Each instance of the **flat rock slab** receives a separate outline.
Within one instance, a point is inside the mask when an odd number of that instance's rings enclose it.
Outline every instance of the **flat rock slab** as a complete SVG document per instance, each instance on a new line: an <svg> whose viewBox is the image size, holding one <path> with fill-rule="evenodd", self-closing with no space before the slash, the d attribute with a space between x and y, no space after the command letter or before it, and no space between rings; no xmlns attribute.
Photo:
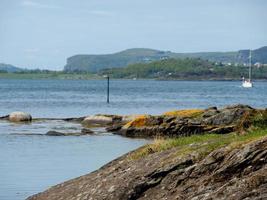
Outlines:
<svg viewBox="0 0 267 200"><path fill-rule="evenodd" d="M77 133L65 133L57 131L49 131L44 135L51 136L76 136L89 135L95 133L89 129L82 129L82 131Z"/></svg>
<svg viewBox="0 0 267 200"><path fill-rule="evenodd" d="M88 126L105 126L111 124L113 121L113 117L111 116L100 115L97 115L93 116L89 116L85 118L82 122L83 125Z"/></svg>

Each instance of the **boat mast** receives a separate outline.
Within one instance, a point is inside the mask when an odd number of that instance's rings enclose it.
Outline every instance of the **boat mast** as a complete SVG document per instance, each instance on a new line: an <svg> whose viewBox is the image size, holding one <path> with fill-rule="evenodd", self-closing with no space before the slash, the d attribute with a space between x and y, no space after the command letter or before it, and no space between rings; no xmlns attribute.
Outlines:
<svg viewBox="0 0 267 200"><path fill-rule="evenodd" d="M250 49L249 58L249 80L251 83L251 74L252 68L251 70L252 66L252 53Z"/></svg>

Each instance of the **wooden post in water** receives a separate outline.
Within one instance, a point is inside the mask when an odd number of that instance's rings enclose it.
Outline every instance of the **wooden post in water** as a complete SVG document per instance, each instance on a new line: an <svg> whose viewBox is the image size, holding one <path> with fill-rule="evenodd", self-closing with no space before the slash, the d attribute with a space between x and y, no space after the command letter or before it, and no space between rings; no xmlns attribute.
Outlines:
<svg viewBox="0 0 267 200"><path fill-rule="evenodd" d="M107 103L109 103L109 75L107 75Z"/></svg>
<svg viewBox="0 0 267 200"><path fill-rule="evenodd" d="M109 75L105 75L102 77L107 78L107 103L109 103Z"/></svg>

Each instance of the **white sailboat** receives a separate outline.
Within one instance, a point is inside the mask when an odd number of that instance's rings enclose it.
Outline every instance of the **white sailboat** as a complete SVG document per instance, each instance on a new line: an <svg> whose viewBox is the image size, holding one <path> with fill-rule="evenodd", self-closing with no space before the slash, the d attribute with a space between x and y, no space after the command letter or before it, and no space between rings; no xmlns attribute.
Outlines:
<svg viewBox="0 0 267 200"><path fill-rule="evenodd" d="M252 81L251 78L252 62L252 58L251 51L250 49L249 60L249 78L247 79L246 80L243 76L242 87L246 88L250 88L253 87Z"/></svg>

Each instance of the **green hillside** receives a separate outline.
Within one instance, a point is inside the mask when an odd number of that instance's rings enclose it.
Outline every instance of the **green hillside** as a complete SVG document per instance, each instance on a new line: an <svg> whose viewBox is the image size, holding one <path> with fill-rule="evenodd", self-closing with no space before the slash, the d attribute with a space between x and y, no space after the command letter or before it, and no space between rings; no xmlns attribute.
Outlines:
<svg viewBox="0 0 267 200"><path fill-rule="evenodd" d="M131 64L140 63L149 63L155 61L167 59L172 58L200 58L211 61L215 62L232 63L247 63L248 61L249 50L242 50L234 52L210 52L188 53L176 53L168 51L162 51L150 49L140 48L130 49L113 54L97 55L76 55L71 57L67 59L67 63L64 68L65 71L70 72L84 72L82 71L91 72L97 72L103 69L116 68L126 67ZM267 46L252 51L253 63L259 62L262 63L267 63Z"/></svg>
<svg viewBox="0 0 267 200"><path fill-rule="evenodd" d="M247 76L248 68L243 66L224 66L216 65L212 62L204 60L197 58L187 58L185 59L171 59L156 61L149 63L145 63L133 64L128 66L124 68L120 68L106 69L101 71L100 75L109 74L113 78L141 78L164 79L185 79L196 80L203 79L207 80L212 79L239 79L243 76ZM267 79L267 66L259 68L253 66L253 78L258 79Z"/></svg>

